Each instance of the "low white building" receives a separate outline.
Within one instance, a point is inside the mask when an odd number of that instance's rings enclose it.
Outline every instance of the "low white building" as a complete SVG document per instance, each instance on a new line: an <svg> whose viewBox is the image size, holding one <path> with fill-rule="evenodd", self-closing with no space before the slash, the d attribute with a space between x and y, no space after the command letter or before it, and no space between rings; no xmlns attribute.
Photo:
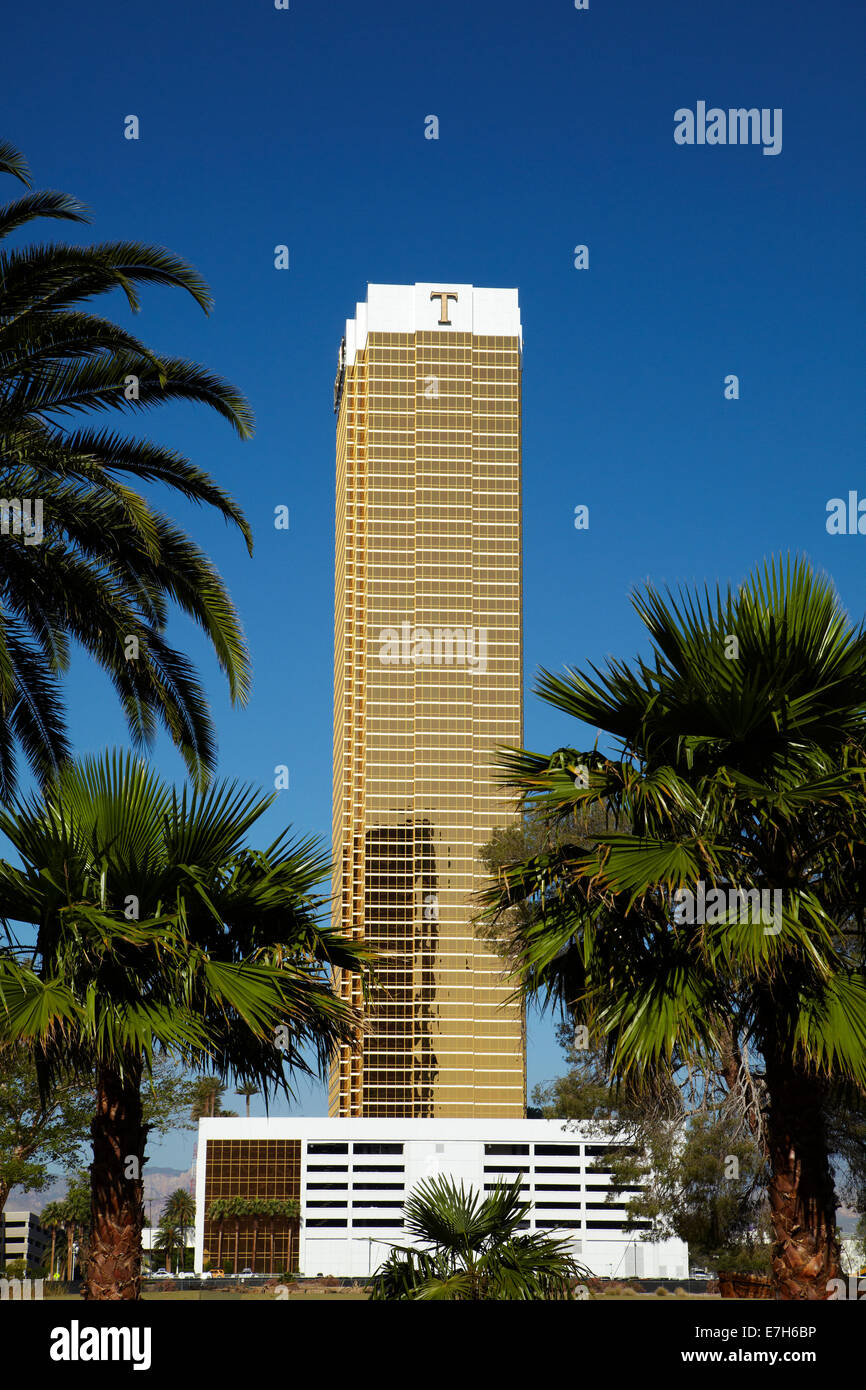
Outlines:
<svg viewBox="0 0 866 1390"><path fill-rule="evenodd" d="M625 1207L607 1202L611 1178L602 1165L612 1140L589 1126L550 1120L252 1119L203 1119L199 1121L195 1269L203 1268L206 1215L212 1201L225 1197L297 1198L301 1209L300 1229L291 1246L278 1246L260 1221L253 1239L246 1224L242 1240L231 1220L219 1237L224 1266L238 1240L238 1267L252 1266L257 1273L276 1273L288 1258L302 1275L368 1276L388 1254L390 1242L408 1244L402 1213L405 1198L420 1180L444 1173L481 1192L521 1175L523 1197L533 1205L525 1228L569 1239L574 1257L600 1277L688 1278L688 1246L677 1238L651 1244L625 1228ZM207 1245L210 1262L215 1263L216 1228L209 1221Z"/></svg>
<svg viewBox="0 0 866 1390"><path fill-rule="evenodd" d="M51 1240L50 1234L40 1225L38 1214L31 1211L10 1211L0 1212L0 1269L15 1261L25 1260L29 1268L37 1268L45 1262L50 1250Z"/></svg>

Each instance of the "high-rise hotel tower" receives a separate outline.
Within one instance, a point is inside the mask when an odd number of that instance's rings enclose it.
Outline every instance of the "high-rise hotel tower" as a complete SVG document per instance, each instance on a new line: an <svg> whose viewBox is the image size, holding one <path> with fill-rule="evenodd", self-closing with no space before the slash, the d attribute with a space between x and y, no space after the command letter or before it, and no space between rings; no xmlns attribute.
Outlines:
<svg viewBox="0 0 866 1390"><path fill-rule="evenodd" d="M474 895L484 880L478 849L514 814L490 766L495 748L522 739L521 448L521 330L517 291L437 282L407 286L373 285L346 327L336 382L337 456L333 849L335 909L344 930L369 942L379 953L379 986L365 1004L356 978L344 976L340 990L365 1011L366 1024L360 1049L343 1048L331 1072L330 1113L339 1117L507 1119L525 1116L525 1040L522 1010L505 1002L511 989L500 959L473 929Z"/></svg>

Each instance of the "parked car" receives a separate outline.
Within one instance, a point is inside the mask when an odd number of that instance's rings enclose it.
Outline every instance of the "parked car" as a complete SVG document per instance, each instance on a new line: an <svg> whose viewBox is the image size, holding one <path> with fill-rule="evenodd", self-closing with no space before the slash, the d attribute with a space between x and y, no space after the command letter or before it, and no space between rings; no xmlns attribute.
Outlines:
<svg viewBox="0 0 866 1390"><path fill-rule="evenodd" d="M239 1277L245 1279L253 1277L253 1270L247 1266L241 1273Z"/></svg>
<svg viewBox="0 0 866 1390"><path fill-rule="evenodd" d="M698 1280L709 1280L714 1277L707 1271L703 1269L696 1269L692 1271L690 1278Z"/></svg>

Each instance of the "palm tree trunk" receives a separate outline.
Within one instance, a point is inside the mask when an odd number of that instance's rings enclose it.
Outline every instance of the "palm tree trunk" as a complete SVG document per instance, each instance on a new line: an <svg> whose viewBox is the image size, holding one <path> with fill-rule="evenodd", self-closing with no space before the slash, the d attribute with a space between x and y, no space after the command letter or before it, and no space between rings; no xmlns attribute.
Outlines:
<svg viewBox="0 0 866 1390"><path fill-rule="evenodd" d="M74 1267L74 1223L70 1223L65 1227L67 1239L67 1282L71 1282L73 1277Z"/></svg>
<svg viewBox="0 0 866 1390"><path fill-rule="evenodd" d="M233 1273L236 1278L239 1272L238 1265L239 1239L239 1226L240 1222L239 1217L235 1217L235 1234L234 1257L234 1264Z"/></svg>
<svg viewBox="0 0 866 1390"><path fill-rule="evenodd" d="M770 1098L767 1140L771 1172L769 1198L776 1242L773 1249L772 1264L778 1297L785 1300L827 1300L829 1282L839 1276L840 1248L836 1232L836 1196L830 1163L824 1115L826 1088L819 1079L794 1066L789 1058L766 1058L766 1079Z"/></svg>
<svg viewBox="0 0 866 1390"><path fill-rule="evenodd" d="M140 1299L141 1265L141 1233L143 1224L142 1171L146 1136L140 1095L141 1063L135 1059L125 1070L123 1078L109 1065L99 1069L97 1084L96 1112L91 1129L93 1140L93 1163L91 1172L92 1235L85 1294L87 1300L127 1301ZM131 1158L137 1159L137 1177L126 1177L126 1171Z"/></svg>
<svg viewBox="0 0 866 1390"><path fill-rule="evenodd" d="M250 1266L255 1274L255 1269L257 1249L257 1242L259 1223L259 1218L255 1216L253 1223L253 1233L252 1256Z"/></svg>
<svg viewBox="0 0 866 1390"><path fill-rule="evenodd" d="M218 1245L216 1266L219 1270L222 1268L222 1255L223 1233L223 1221L221 1218L218 1224Z"/></svg>
<svg viewBox="0 0 866 1390"><path fill-rule="evenodd" d="M270 1256L271 1274L276 1274L275 1248L275 1218L272 1217L270 1223Z"/></svg>
<svg viewBox="0 0 866 1390"><path fill-rule="evenodd" d="M56 1232L57 1232L57 1228L55 1224L52 1228L52 1239L50 1263L51 1277L53 1281L55 1270Z"/></svg>

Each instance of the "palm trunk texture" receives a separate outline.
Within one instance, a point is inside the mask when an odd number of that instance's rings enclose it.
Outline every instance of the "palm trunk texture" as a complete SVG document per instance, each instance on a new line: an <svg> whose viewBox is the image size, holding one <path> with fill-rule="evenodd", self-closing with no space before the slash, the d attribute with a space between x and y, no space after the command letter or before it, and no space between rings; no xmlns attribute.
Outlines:
<svg viewBox="0 0 866 1390"><path fill-rule="evenodd" d="M788 1061L775 1061L767 1064L767 1080L770 1099L768 1127L768 1147L771 1170L769 1197L775 1236L772 1263L778 1297L784 1300L824 1300L829 1297L828 1282L840 1275L840 1247L836 1232L836 1197L828 1150L824 1116L825 1088L820 1080L797 1069Z"/></svg>
<svg viewBox="0 0 866 1390"><path fill-rule="evenodd" d="M89 1300L126 1301L139 1299L141 1290L141 1234L143 1226L142 1173L144 1158L145 1131L140 1093L141 1068L133 1066L122 1078L111 1068L103 1067L98 1074L97 1107L91 1131L93 1140L93 1164L91 1172L92 1236L84 1297ZM137 1177L126 1177L131 1158L137 1159Z"/></svg>

